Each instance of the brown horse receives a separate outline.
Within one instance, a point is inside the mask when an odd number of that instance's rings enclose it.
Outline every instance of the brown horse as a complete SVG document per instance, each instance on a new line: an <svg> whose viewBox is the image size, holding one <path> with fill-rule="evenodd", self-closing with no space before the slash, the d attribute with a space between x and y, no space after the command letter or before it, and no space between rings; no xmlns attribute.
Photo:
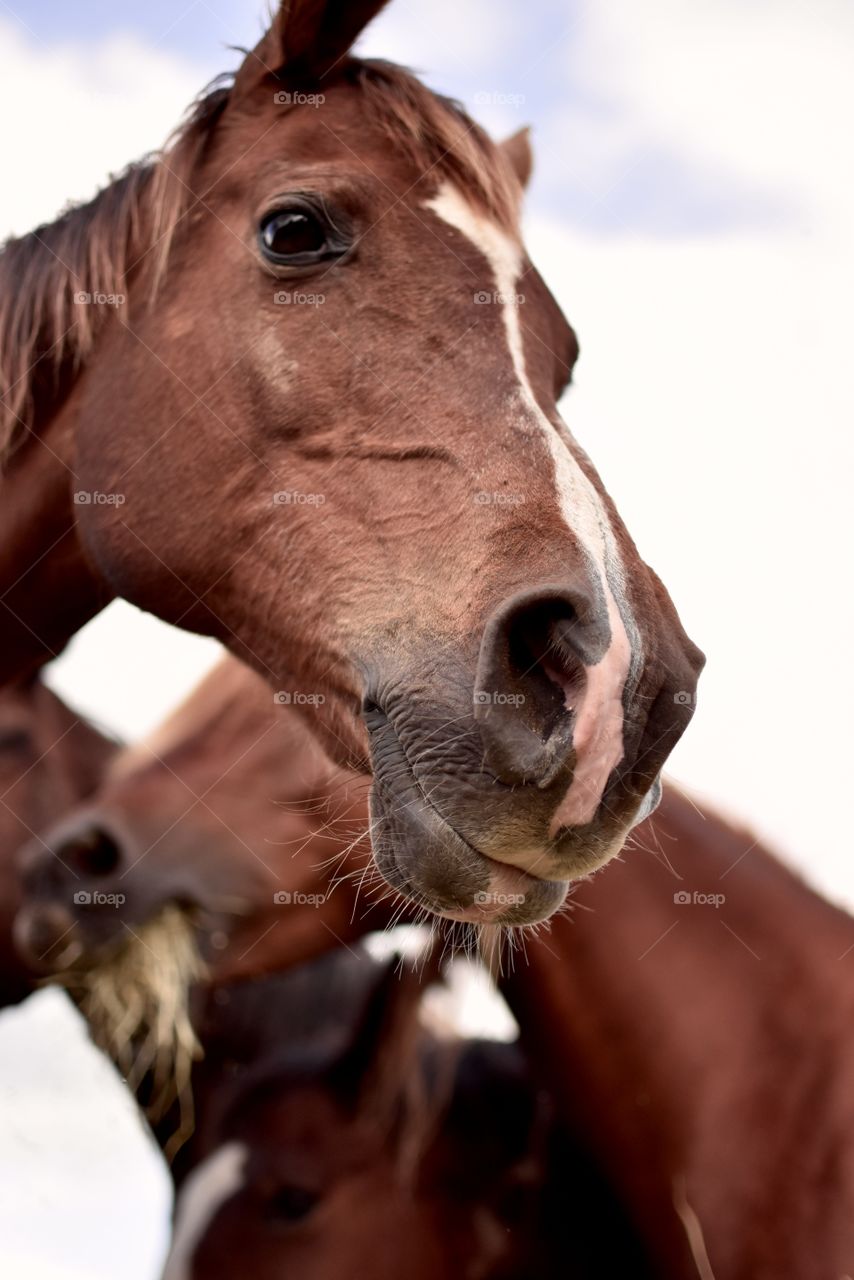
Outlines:
<svg viewBox="0 0 854 1280"><path fill-rule="evenodd" d="M195 925L212 981L222 982L283 968L387 925L402 910L413 916L405 901L379 883L371 867L367 800L369 780L330 763L293 707L275 703L263 679L234 658L226 658L151 738L118 754L96 793L29 844L22 854L27 904L16 925L17 940L29 962L49 971L71 964L89 964L127 940L171 904L182 908Z"/></svg>
<svg viewBox="0 0 854 1280"><path fill-rule="evenodd" d="M172 1165L177 1190L174 1239L163 1280L237 1280L241 1277L370 1280L406 1276L426 1280L516 1280L650 1274L625 1215L591 1160L558 1131L549 1097L534 1085L518 1046L440 1039L425 1029L420 1018L424 988L413 971L368 960L364 954L340 951L288 975L222 988L206 1004L199 1025L206 1056L192 1074L197 1107L197 1132ZM557 1160L563 1167L559 1184L554 1180Z"/></svg>
<svg viewBox="0 0 854 1280"><path fill-rule="evenodd" d="M713 1275L719 1280L753 1276L807 1277L816 1258L835 1276L851 1271L849 1237L854 1181L849 1143L849 962L854 952L852 920L816 897L751 838L667 788L659 812L637 829L638 850L574 891L572 915L559 917L542 941L531 939L503 983L534 1061L545 1071L565 1116L596 1155L628 1205L662 1276ZM88 887L125 885L134 929L163 907L180 883L179 900L207 905L208 929L233 940L221 953L207 948L214 977L290 964L327 946L368 928L351 879L327 896L337 860L365 826L364 784L355 782L355 808L346 798L343 830L336 830L335 767L304 749L302 724L289 707L266 770L247 750L269 724L270 702L260 679L233 664L200 691L197 719L191 702L160 741L162 764L137 747L90 810L74 817L67 832L70 845L98 848L92 830L114 831L125 880L103 881L77 863ZM75 930L86 943L127 935L116 908L103 912L78 910ZM44 870L61 864L42 850L35 905L68 904L74 882ZM199 835L199 815L184 778L220 817ZM285 856L255 880L253 848ZM279 884L304 901L281 907L271 902ZM379 902L370 920L377 928L394 905ZM270 803L277 781L288 788L285 806ZM221 899L205 897L205 867ZM224 711L230 703L245 715L243 727ZM254 728L250 716L252 686L258 691ZM347 908L333 918L327 912L346 898ZM192 839L201 839L196 857L186 856Z"/></svg>
<svg viewBox="0 0 854 1280"><path fill-rule="evenodd" d="M117 745L73 712L36 676L20 685L0 691L0 1005L14 1004L32 991L34 974L12 944L12 926L22 896L16 858L19 847L32 839L38 844L37 832L92 793Z"/></svg>
<svg viewBox="0 0 854 1280"><path fill-rule="evenodd" d="M854 921L809 890L753 838L667 788L659 813L638 831L639 850L575 891L573 913L559 917L543 940L532 940L502 984L531 1056L554 1091L566 1119L582 1132L628 1205L662 1277L726 1280L807 1280L854 1275L854 1036L852 1032Z"/></svg>
<svg viewBox="0 0 854 1280"><path fill-rule="evenodd" d="M372 837L378 865L389 882L422 905L457 918L525 923L547 916L563 900L567 882L607 860L656 798L659 771L690 718L702 655L687 638L662 584L640 558L590 462L559 417L557 403L577 357L576 337L522 249L518 206L531 161L524 135L498 147L459 109L397 66L350 56L351 44L382 0L288 0L231 81L206 93L163 154L132 168L89 204L7 246L0 260L0 319L7 463L0 527L0 591L6 626L1 679L52 653L112 595L121 595L172 623L218 637L309 717L337 762L373 772Z"/></svg>

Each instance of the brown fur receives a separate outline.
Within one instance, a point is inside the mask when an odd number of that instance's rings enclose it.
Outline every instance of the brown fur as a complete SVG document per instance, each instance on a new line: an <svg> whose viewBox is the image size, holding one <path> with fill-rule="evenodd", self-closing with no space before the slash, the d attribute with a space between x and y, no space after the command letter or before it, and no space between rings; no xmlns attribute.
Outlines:
<svg viewBox="0 0 854 1280"><path fill-rule="evenodd" d="M371 839L378 868L395 889L451 918L522 923L544 918L562 902L568 882L617 852L690 716L702 656L685 634L665 590L639 556L591 465L558 416L557 403L577 356L576 337L523 250L518 227L519 179L528 169L525 141L497 147L453 104L432 94L403 69L352 58L349 42L380 4L291 0L233 79L204 98L164 154L128 173L88 206L8 248L0 261L0 331L7 340L12 436L0 507L0 598L7 639L0 656L0 681L18 676L51 655L114 594L176 625L215 636L279 690L303 693L302 713L339 766L373 772ZM526 391L508 344L504 301L476 305L495 273L480 243L440 217L430 201L445 184L518 257ZM262 232L273 212L293 214L294 205L310 211L324 252L272 262ZM616 613L607 609L605 578L625 615L632 670L601 703L593 692L598 664L620 648ZM610 773L593 788L593 809L561 809L587 757L595 761L598 728L609 738ZM576 476L584 521L565 512L555 470L555 447ZM597 568L581 528L607 521L615 554ZM117 305L74 306L74 285L127 296ZM323 305L279 305L292 285L321 293ZM321 108L277 101L293 91L323 91ZM593 724L574 738L588 691Z"/></svg>
<svg viewBox="0 0 854 1280"><path fill-rule="evenodd" d="M15 950L12 941L12 926L22 895L16 856L22 845L37 839L39 831L93 792L117 746L67 707L38 677L22 686L0 691L0 1006L24 998L33 988L37 975Z"/></svg>
<svg viewBox="0 0 854 1280"><path fill-rule="evenodd" d="M370 864L366 778L335 767L317 745L293 708L276 704L267 685L245 665L226 658L153 736L118 753L96 794L29 843L23 855L26 910L19 921L18 936L29 957L51 972L64 954L80 969L112 962L114 951L176 903L196 926L212 981L219 983L278 969L383 926L403 913L407 905L379 881ZM121 905L78 904L73 896L80 892L124 895ZM283 892L294 900L276 901Z"/></svg>
<svg viewBox="0 0 854 1280"><path fill-rule="evenodd" d="M223 76L196 101L162 152L133 164L88 203L70 208L56 220L4 245L0 258L0 456L12 448L19 436L41 422L58 393L68 394L69 377L79 372L92 353L99 326L109 316L107 307L74 305L75 293L128 294L131 273L144 266L152 301L168 262L170 246L179 223L201 207L207 192L193 189L200 158L230 99L232 77ZM521 192L510 167L496 167L493 149L483 131L456 102L431 92L405 68L379 60L348 59L343 71L360 90L391 145L406 152L413 165L452 181L504 226L513 226Z"/></svg>
<svg viewBox="0 0 854 1280"><path fill-rule="evenodd" d="M400 1276L465 1280L588 1280L605 1275L626 1275L641 1280L649 1274L620 1206L583 1148L559 1133L548 1096L536 1086L517 1045L438 1039L422 1027L418 1016L429 978L404 966L367 961L363 953L342 951L288 975L224 988L206 1002L199 1026L206 1056L194 1069L199 1129L173 1165L180 1222L181 1189L197 1164L229 1142L243 1142L247 1155L243 1185L211 1218L193 1256L193 1273L209 1280L235 1280L249 1273L263 1280L295 1275L304 1280L375 1280Z"/></svg>
<svg viewBox="0 0 854 1280"><path fill-rule="evenodd" d="M556 919L547 937L530 941L503 981L503 990L522 1027L523 1042L555 1094L564 1117L585 1135L624 1197L662 1277L713 1276L715 1280L799 1280L851 1274L854 1264L854 1039L852 1035L854 922L808 889L751 835L669 789L656 817L637 830L637 847L604 874L577 887L571 912ZM718 906L693 901L694 893L724 895ZM685 905L673 900L681 891L693 898Z"/></svg>

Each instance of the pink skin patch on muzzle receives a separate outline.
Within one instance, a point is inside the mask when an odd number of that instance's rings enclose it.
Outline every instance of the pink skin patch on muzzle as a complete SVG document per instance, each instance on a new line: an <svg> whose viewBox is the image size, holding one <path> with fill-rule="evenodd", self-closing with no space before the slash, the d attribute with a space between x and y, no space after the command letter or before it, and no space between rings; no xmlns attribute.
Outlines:
<svg viewBox="0 0 854 1280"><path fill-rule="evenodd" d="M524 902L531 886L536 884L537 877L522 869L498 863L489 858L490 874L488 888L475 894L472 904L468 907L457 911L449 910L439 912L444 918L456 921L488 924L498 921Z"/></svg>
<svg viewBox="0 0 854 1280"><path fill-rule="evenodd" d="M572 782L567 793L553 817L550 834L554 836L563 827L589 824L596 815L611 773L624 757L623 720L623 694L631 663L631 647L625 626L610 590L606 590L608 612L612 643L599 663L584 668L584 686L579 696L577 686L565 689L567 708L575 712L576 722L573 737L576 761Z"/></svg>

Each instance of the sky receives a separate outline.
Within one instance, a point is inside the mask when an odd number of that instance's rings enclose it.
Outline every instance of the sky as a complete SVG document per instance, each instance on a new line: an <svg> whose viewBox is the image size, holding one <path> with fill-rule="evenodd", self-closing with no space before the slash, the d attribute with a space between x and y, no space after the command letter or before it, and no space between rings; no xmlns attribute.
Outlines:
<svg viewBox="0 0 854 1280"><path fill-rule="evenodd" d="M497 137L531 123L537 163L525 215L529 251L579 333L582 355L563 411L575 435L590 453L641 551L666 582L688 630L709 656L694 723L672 757L670 773L697 793L750 824L829 896L854 907L854 868L847 825L852 697L848 652L852 632L850 519L852 464L851 298L854 294L854 158L849 133L854 111L854 11L846 0L646 0L571 1L395 0L363 40L363 51L413 65L431 86L458 97ZM0 6L0 115L19 124L3 130L0 233L21 232L56 213L69 198L84 198L124 163L161 143L199 87L238 59L228 46L252 45L262 28L262 4L247 0L137 5L1 1ZM50 677L70 702L129 737L148 730L216 657L214 644L176 633L125 605L115 605L82 632ZM150 1258L139 1255L137 1272L117 1271L105 1245L101 1273L89 1261L45 1256L14 1271L30 1280L155 1276ZM9 1018L30 1019L36 1050L57 1012L46 1005L0 1018L0 1091L9 1087L3 1051ZM144 1197L153 1223L162 1221L162 1189L154 1173ZM63 1023L63 1042L85 1057L85 1040Z"/></svg>

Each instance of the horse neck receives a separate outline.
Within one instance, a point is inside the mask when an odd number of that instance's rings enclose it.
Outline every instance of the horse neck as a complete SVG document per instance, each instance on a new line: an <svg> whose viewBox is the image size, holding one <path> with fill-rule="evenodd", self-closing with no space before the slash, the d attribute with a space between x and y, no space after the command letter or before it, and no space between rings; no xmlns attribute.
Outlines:
<svg viewBox="0 0 854 1280"><path fill-rule="evenodd" d="M655 819L639 831L639 848L576 891L574 912L557 920L549 934L528 946L528 956L505 981L505 992L539 1061L551 1068L553 1085L569 1121L582 1130L621 1188L668 1275L696 1274L698 1253L707 1248L715 1277L807 1274L819 1254L828 1274L843 1274L854 1250L854 1145L854 1103L849 1086L854 1056L851 1022L854 921L816 896L754 841L670 791ZM820 1188L828 1177L835 1188L830 1198ZM673 900L679 892L691 895L689 904ZM724 895L715 907L707 896Z"/></svg>
<svg viewBox="0 0 854 1280"><path fill-rule="evenodd" d="M73 495L76 485L69 455L70 423L64 410L39 436L26 439L7 461L0 476L0 623L3 633L0 685L24 677L60 652L67 640L108 602L111 594L87 563L76 529Z"/></svg>

